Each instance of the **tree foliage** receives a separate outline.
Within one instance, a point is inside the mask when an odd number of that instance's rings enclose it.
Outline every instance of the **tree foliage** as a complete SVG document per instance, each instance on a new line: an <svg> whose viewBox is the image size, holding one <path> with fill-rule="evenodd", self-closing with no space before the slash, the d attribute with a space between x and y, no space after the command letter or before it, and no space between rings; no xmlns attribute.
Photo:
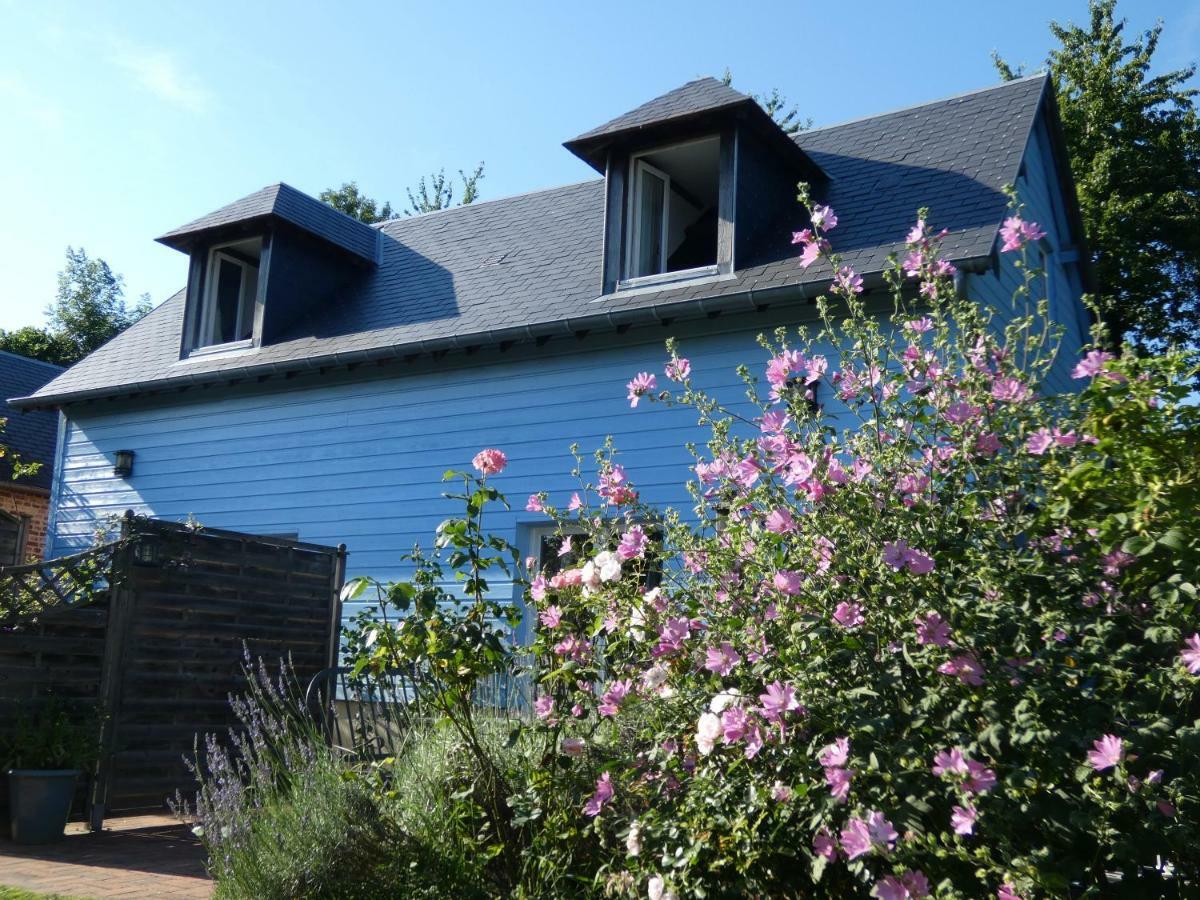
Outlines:
<svg viewBox="0 0 1200 900"><path fill-rule="evenodd" d="M1090 0L1087 25L1051 23L1050 30L1060 45L1049 53L1047 64L1057 91L1070 159L1092 261L1100 285L1099 310L1111 335L1145 349L1160 349L1168 344L1200 346L1200 124L1194 103L1197 89L1187 86L1195 74L1195 65L1155 74L1151 69L1163 28L1161 21L1140 34L1129 35L1126 21L1115 18L1116 0ZM1021 72L994 55L995 64L1004 80L1018 77Z"/></svg>
<svg viewBox="0 0 1200 900"><path fill-rule="evenodd" d="M363 193L355 181L345 182L338 189L329 188L319 194L319 200L367 224L421 214L447 208L454 205L455 185L442 169L428 177L422 176L415 187L406 189L409 205L400 212L396 212L388 201L381 203ZM482 162L470 173L459 170L461 182L461 199L457 205L469 205L479 198L479 183L484 177L484 163Z"/></svg>
<svg viewBox="0 0 1200 900"><path fill-rule="evenodd" d="M751 94L751 98L759 104L785 133L791 135L812 127L812 118L801 118L798 107L788 101L786 97L778 89L773 87L769 95ZM732 86L733 77L730 69L726 68L721 80L727 86Z"/></svg>
<svg viewBox="0 0 1200 900"><path fill-rule="evenodd" d="M454 182L447 178L443 169L430 175L427 183L425 176L421 176L415 189L407 189L409 207L403 211L406 216L418 215L447 208L453 205L454 191ZM458 205L463 206L472 204L478 197L478 184L484 177L484 163L480 162L474 170L469 174L460 169L459 174L462 185L462 198Z"/></svg>
<svg viewBox="0 0 1200 900"><path fill-rule="evenodd" d="M152 308L148 296L144 295L131 307L125 302L123 277L113 272L107 262L100 258L90 258L85 249L67 246L65 268L59 272L56 298L46 309L46 327L26 326L13 331L0 331L0 349L59 365L71 365L101 346L144 316Z"/></svg>
<svg viewBox="0 0 1200 900"><path fill-rule="evenodd" d="M369 224L393 219L399 217L394 213L389 201L381 204L361 192L355 180L343 183L338 189L329 188L319 193L319 199L334 208L362 222Z"/></svg>

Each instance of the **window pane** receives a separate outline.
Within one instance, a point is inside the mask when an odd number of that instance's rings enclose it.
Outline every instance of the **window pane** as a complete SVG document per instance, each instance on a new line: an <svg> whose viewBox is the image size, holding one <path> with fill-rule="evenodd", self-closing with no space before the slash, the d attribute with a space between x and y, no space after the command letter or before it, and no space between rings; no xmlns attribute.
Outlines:
<svg viewBox="0 0 1200 900"><path fill-rule="evenodd" d="M635 276L655 274L661 272L663 219L665 208L665 181L644 167L639 170L639 190L637 216L638 227L637 256L635 263Z"/></svg>
<svg viewBox="0 0 1200 900"><path fill-rule="evenodd" d="M212 338L214 343L226 343L235 340L238 323L239 301L242 279L242 266L226 259L219 259L218 265L212 324Z"/></svg>
<svg viewBox="0 0 1200 900"><path fill-rule="evenodd" d="M242 305L237 340L243 340L251 338L253 334L254 312L257 292L258 268L247 265L244 269L242 292Z"/></svg>

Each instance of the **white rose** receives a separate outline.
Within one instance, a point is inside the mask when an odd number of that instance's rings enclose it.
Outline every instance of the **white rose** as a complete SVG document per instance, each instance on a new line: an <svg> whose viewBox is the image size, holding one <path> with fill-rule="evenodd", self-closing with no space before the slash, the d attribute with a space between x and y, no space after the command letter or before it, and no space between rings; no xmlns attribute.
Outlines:
<svg viewBox="0 0 1200 900"><path fill-rule="evenodd" d="M584 588L589 590L593 590L599 587L601 582L601 575L599 570L593 561L590 560L584 564L581 573L581 582Z"/></svg>
<svg viewBox="0 0 1200 900"><path fill-rule="evenodd" d="M668 669L660 663L647 670L642 677L642 684L644 689L649 692L656 692L666 683L668 676Z"/></svg>
<svg viewBox="0 0 1200 900"><path fill-rule="evenodd" d="M647 888L649 900L664 900L665 883L663 877L655 875L649 879Z"/></svg>
<svg viewBox="0 0 1200 900"><path fill-rule="evenodd" d="M699 717L697 724L697 742L698 750L701 754L706 756L711 753L722 734L721 722L717 715L707 711Z"/></svg>
<svg viewBox="0 0 1200 900"><path fill-rule="evenodd" d="M626 846L628 855L636 857L640 854L641 847L640 838L640 827L636 821L631 825L626 841Z"/></svg>
<svg viewBox="0 0 1200 900"><path fill-rule="evenodd" d="M594 561L596 566L599 570L600 579L605 582L618 580L621 575L621 561L619 557L616 553L609 551L604 551L597 555Z"/></svg>
<svg viewBox="0 0 1200 900"><path fill-rule="evenodd" d="M731 688L720 692L713 697L710 702L709 708L712 713L719 714L731 706L740 705L744 695L736 688Z"/></svg>

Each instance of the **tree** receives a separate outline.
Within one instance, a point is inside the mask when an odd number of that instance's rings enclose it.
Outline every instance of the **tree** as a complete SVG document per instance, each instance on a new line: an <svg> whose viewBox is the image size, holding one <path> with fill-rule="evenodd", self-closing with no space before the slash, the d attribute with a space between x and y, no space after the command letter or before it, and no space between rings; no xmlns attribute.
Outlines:
<svg viewBox="0 0 1200 900"><path fill-rule="evenodd" d="M1196 65L1152 75L1151 65L1163 28L1161 21L1133 38L1126 34L1127 21L1114 19L1116 0L1090 0L1088 27L1052 22L1049 27L1060 46L1050 52L1047 62L1058 96L1070 161L1100 293L1099 310L1114 342L1124 340L1143 350L1158 350L1169 344L1200 346L1200 126L1193 100L1199 91L1186 85L1196 72ZM999 74L1007 80L1023 74L993 54Z"/></svg>
<svg viewBox="0 0 1200 900"><path fill-rule="evenodd" d="M454 190L453 183L448 181L443 168L429 177L428 186L424 175L420 178L415 191L407 189L410 207L403 212L407 216L418 215L447 208L452 205ZM459 206L471 205L478 197L478 183L484 176L484 165L482 161L469 175L460 169L459 174L462 181L462 199Z"/></svg>
<svg viewBox="0 0 1200 900"><path fill-rule="evenodd" d="M319 194L320 200L354 218L368 224L394 219L398 217L393 211L389 202L385 202L379 207L374 199L368 197L360 191L355 181L344 182L339 189L326 189Z"/></svg>
<svg viewBox="0 0 1200 900"><path fill-rule="evenodd" d="M401 214L393 211L390 202L379 203L361 192L356 182L350 180L337 189L327 189L318 194L321 201L367 224L400 218ZM428 182L422 175L415 188L406 189L410 207L403 210L403 216L412 216L447 208L453 204L454 186L446 177L444 168L429 176ZM484 163L481 162L470 175L460 169L459 174L462 181L462 198L458 205L463 206L472 204L478 197L478 183L484 178Z"/></svg>
<svg viewBox="0 0 1200 900"><path fill-rule="evenodd" d="M789 104L787 98L776 88L772 88L769 95L750 94L751 98L755 100L771 117L784 132L790 135L806 130L812 126L812 118L800 119L798 107ZM727 67L721 80L727 86L732 86L733 77L731 70Z"/></svg>
<svg viewBox="0 0 1200 900"><path fill-rule="evenodd" d="M59 273L56 299L46 308L47 324L44 328L27 326L12 332L0 331L0 349L60 365L70 365L92 352L144 316L152 306L146 294L131 308L125 302L122 276L115 274L102 258L89 258L85 250L67 246L66 265Z"/></svg>

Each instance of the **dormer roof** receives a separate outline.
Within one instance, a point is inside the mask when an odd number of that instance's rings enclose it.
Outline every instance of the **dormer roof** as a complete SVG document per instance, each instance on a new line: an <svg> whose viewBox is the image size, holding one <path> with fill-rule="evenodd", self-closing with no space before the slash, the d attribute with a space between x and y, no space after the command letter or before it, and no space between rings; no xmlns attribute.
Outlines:
<svg viewBox="0 0 1200 900"><path fill-rule="evenodd" d="M380 256L380 234L377 230L284 183L280 182L263 188L217 210L159 236L156 241L185 253L209 237L238 230L249 231L271 220L284 221L335 247L372 264L378 264Z"/></svg>
<svg viewBox="0 0 1200 900"><path fill-rule="evenodd" d="M771 118L752 97L735 90L718 79L706 76L695 80L651 100L564 143L565 147L600 172L604 172L607 157L611 148L634 142L652 140L656 137L668 140L682 133L710 127L714 130L740 122L751 128L796 164L807 180L819 180L825 176L820 168Z"/></svg>

